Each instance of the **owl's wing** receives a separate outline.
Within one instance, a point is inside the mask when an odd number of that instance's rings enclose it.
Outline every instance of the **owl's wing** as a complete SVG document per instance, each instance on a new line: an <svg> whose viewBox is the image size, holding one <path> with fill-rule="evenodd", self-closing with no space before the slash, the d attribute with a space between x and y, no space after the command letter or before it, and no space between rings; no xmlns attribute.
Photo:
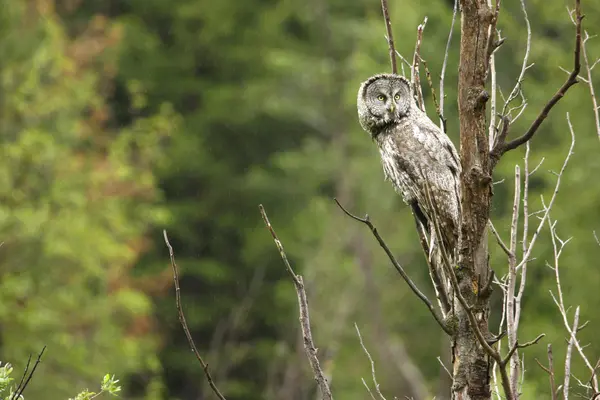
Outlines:
<svg viewBox="0 0 600 400"><path fill-rule="evenodd" d="M422 169L421 174L425 174L431 188L440 213L451 220L458 227L460 211L460 177L461 167L457 151L447 135L424 114L421 118L417 118L412 127L414 137L421 147L422 157L427 159L421 161ZM422 201L426 198L424 185L417 186L423 191L420 195Z"/></svg>
<svg viewBox="0 0 600 400"><path fill-rule="evenodd" d="M451 170L454 175L459 176L461 171L461 167L459 157L455 147L452 142L446 134L425 115L417 119L417 123L413 126L414 132L414 137L419 141L430 158L438 163L446 166Z"/></svg>

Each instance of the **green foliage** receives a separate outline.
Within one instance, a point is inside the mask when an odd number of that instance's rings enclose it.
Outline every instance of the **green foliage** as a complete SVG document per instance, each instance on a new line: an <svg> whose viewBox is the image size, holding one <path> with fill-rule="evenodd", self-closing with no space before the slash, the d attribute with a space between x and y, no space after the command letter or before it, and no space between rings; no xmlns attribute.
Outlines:
<svg viewBox="0 0 600 400"><path fill-rule="evenodd" d="M6 363L2 366L0 366L0 395L4 392L10 387L11 383L14 379L11 376L13 369L11 365L7 363Z"/></svg>
<svg viewBox="0 0 600 400"><path fill-rule="evenodd" d="M101 383L99 392L91 392L87 390L82 391L74 398L69 398L69 400L91 400L97 398L105 392L114 396L118 396L121 390L121 386L118 385L119 380L115 379L115 375L106 374ZM10 400L17 389L11 386L11 382L15 381L11 376L13 369L10 364L7 363L0 367L0 395L5 400ZM4 397L4 393L8 390L8 393ZM18 398L23 398L23 395Z"/></svg>
<svg viewBox="0 0 600 400"><path fill-rule="evenodd" d="M118 396L119 392L121 391L121 387L117 384L120 380L115 379L114 375L106 374L103 379L102 384L101 382L100 392L91 392L87 390L81 392L73 399L68 400L91 400L100 396L101 394L106 393L110 394L114 396Z"/></svg>

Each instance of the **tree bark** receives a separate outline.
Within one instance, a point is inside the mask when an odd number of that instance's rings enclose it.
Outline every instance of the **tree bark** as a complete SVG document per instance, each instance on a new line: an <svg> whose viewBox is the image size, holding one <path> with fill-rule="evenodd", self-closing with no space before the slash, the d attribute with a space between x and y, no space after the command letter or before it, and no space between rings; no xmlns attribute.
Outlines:
<svg viewBox="0 0 600 400"><path fill-rule="evenodd" d="M488 328L489 300L488 290L480 291L490 275L487 244L487 226L492 192L489 171L489 153L486 134L486 104L489 96L485 89L489 58L489 47L494 45L488 38L494 14L485 0L461 0L461 35L458 96L460 131L460 149L462 168L461 190L462 210L462 222L459 246L459 260L455 270L461 293L471 307L481 330L485 337L490 337ZM491 360L478 340L469 322L467 311L455 300L457 307L455 313L457 324L456 334L453 338L452 354L453 358L453 378L452 397L457 400L482 400L491 398L490 383L490 372Z"/></svg>

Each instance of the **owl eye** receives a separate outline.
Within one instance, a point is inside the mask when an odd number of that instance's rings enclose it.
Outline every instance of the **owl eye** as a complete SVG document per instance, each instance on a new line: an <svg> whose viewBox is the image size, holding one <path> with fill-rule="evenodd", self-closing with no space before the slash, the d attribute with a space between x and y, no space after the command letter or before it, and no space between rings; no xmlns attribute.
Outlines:
<svg viewBox="0 0 600 400"><path fill-rule="evenodd" d="M376 98L380 101L384 101L385 100L385 96L384 95L380 95Z"/></svg>
<svg viewBox="0 0 600 400"><path fill-rule="evenodd" d="M400 100L400 95L398 94L397 93L394 97L395 100Z"/></svg>

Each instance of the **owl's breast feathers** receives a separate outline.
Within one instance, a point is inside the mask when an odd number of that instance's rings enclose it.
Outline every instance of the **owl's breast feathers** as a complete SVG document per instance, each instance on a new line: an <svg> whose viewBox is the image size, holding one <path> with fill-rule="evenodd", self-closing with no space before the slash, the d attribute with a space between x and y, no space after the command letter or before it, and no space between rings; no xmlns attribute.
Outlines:
<svg viewBox="0 0 600 400"><path fill-rule="evenodd" d="M379 148L385 176L402 196L405 202L412 205L416 202L428 220L432 221L433 211L427 200L425 180L427 180L432 196L444 238L445 245L454 250L457 239L460 214L460 164L457 152L449 138L432 122L426 116L410 120L401 120L398 124L389 127L375 138Z"/></svg>

